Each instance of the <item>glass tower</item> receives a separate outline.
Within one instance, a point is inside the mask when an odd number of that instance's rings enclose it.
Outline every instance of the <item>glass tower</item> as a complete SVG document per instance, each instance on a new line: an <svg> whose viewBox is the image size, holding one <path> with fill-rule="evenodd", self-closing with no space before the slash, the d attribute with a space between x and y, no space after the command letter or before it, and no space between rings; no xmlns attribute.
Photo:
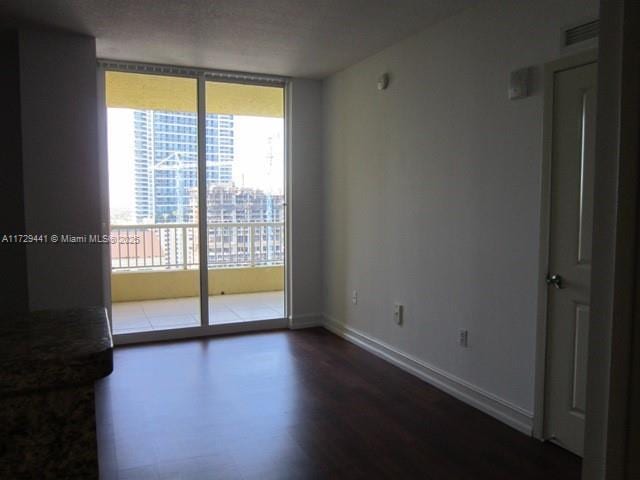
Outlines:
<svg viewBox="0 0 640 480"><path fill-rule="evenodd" d="M148 110L134 110L134 179L135 215L137 223L190 223L198 220L194 217L194 197L193 192L197 184L197 118L195 113L189 113ZM207 114L206 119L206 175L208 184L231 185L233 178L234 140L234 115Z"/></svg>

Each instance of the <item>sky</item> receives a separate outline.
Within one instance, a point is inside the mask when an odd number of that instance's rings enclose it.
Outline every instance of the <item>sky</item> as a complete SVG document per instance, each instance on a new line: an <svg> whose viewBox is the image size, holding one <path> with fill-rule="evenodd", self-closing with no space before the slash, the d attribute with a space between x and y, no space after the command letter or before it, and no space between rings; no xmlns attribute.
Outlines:
<svg viewBox="0 0 640 480"><path fill-rule="evenodd" d="M282 194L284 189L284 122L282 118L234 116L235 155L233 172L233 180L236 185L260 189L271 194ZM112 211L134 210L134 162L133 109L107 108L110 207Z"/></svg>

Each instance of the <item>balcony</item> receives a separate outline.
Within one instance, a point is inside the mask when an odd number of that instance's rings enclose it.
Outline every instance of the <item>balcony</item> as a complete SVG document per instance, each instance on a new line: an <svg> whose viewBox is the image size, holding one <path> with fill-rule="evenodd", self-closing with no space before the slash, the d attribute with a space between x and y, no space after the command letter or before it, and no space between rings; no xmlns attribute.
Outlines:
<svg viewBox="0 0 640 480"><path fill-rule="evenodd" d="M199 237L197 224L146 224L142 225L111 225L113 242L111 247L112 277L113 327L115 334L188 327L200 324L199 313L200 276L199 269ZM208 225L207 248L209 311L209 324L220 324L278 318L284 317L284 223L213 223Z"/></svg>

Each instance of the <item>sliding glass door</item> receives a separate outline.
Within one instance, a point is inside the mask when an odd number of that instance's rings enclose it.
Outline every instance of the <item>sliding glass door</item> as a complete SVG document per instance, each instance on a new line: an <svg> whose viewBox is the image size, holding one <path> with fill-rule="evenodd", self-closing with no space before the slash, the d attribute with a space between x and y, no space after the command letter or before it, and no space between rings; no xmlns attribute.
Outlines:
<svg viewBox="0 0 640 480"><path fill-rule="evenodd" d="M284 197L284 95L283 88L214 81L206 81L206 163L207 261L209 269L209 324L248 322L284 317L285 202Z"/></svg>
<svg viewBox="0 0 640 480"><path fill-rule="evenodd" d="M111 229L112 329L117 337L133 341L183 337L251 327L253 322L285 320L286 316L284 295L285 225L285 156L284 87L281 81L269 86L218 81L210 72L179 71L174 75L168 67L159 74L120 69L105 72Z"/></svg>
<svg viewBox="0 0 640 480"><path fill-rule="evenodd" d="M111 231L112 305L113 333L120 334L194 327L200 325L200 311L198 194L197 79L121 72L106 72L106 89Z"/></svg>

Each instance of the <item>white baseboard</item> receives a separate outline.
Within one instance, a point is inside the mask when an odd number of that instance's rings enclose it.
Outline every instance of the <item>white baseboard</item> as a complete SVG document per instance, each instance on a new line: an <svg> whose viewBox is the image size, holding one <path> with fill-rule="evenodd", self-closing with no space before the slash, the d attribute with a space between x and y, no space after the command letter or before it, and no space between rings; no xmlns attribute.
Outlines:
<svg viewBox="0 0 640 480"><path fill-rule="evenodd" d="M294 315L291 319L290 325L290 329L299 329L317 327L324 325L324 318L323 314L317 313L312 313L310 314Z"/></svg>
<svg viewBox="0 0 640 480"><path fill-rule="evenodd" d="M398 350L394 347L344 324L324 314L324 327L328 330L358 346L433 385L460 400L499 420L519 431L528 435L532 435L533 427L533 414L512 403L417 358Z"/></svg>

